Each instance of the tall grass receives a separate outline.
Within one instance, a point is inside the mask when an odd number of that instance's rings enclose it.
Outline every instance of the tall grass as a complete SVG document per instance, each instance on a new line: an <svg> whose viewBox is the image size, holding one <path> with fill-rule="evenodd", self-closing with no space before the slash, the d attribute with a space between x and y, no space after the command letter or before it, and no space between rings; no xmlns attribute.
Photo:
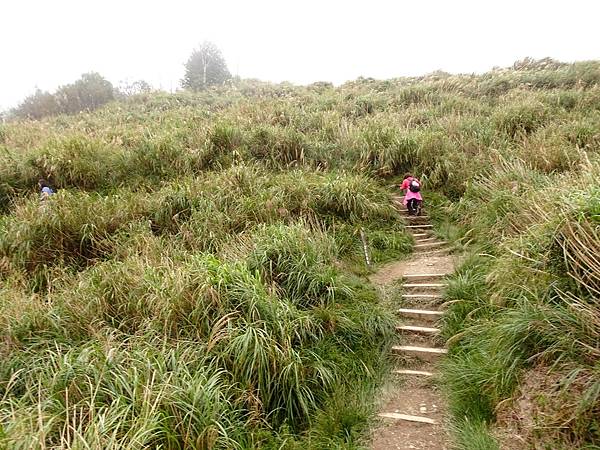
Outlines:
<svg viewBox="0 0 600 450"><path fill-rule="evenodd" d="M451 357L446 365L445 380L453 413L458 418L466 417L470 424L489 423L500 417L504 425L521 430L523 441L554 447L596 445L599 441L597 415L600 399L596 392L597 383L592 380L600 353L598 349L599 327L596 278L598 235L598 189L596 183L599 167L597 162L591 162L579 174L565 173L541 183L531 182L520 198L529 201L503 211L490 200L478 213L463 219L473 224L478 233L485 235L485 248L495 251L496 258L471 259L451 279L447 293L450 306L444 329L452 345ZM493 187L513 170L509 167L505 171L480 179ZM494 225L485 214L489 211L497 214ZM523 410L523 401L534 405L530 410ZM469 211L465 202L457 207L461 211ZM511 226L498 226L499 217ZM542 381L534 386L530 376ZM498 186L486 192L502 192Z"/></svg>
<svg viewBox="0 0 600 450"><path fill-rule="evenodd" d="M2 218L3 279L10 284L0 296L5 326L1 335L3 364L0 374L2 445L118 448L161 446L168 448L253 448L281 439L287 429L292 439L302 441L300 434L311 427L317 412L357 383L369 390L384 365L383 353L392 335L392 318L362 283L337 269L338 245L331 232L352 222L376 224L393 215L383 191L366 178L341 174L335 177L291 171L274 177L256 167L235 167L203 178L177 181L149 194L122 189L110 195L60 191L41 209L34 199L22 200L13 213ZM356 431L349 436L341 432L335 437L320 435L316 439L337 442L358 439ZM364 429L367 419L363 413L348 429ZM277 201L289 208L284 214L275 207Z"/></svg>
<svg viewBox="0 0 600 450"><path fill-rule="evenodd" d="M600 92L598 62L565 63L527 62L479 76L440 74L390 80L359 79L336 88L323 84L301 87L245 81L201 93L140 95L79 116L4 123L0 129L0 404L0 448L358 448L369 419L370 401L386 362L384 356L394 328L391 313L365 281L360 232L365 232L375 264L406 255L413 246L384 186L409 171L423 180L426 205L444 233L475 253L449 282L444 332L452 348L444 376L462 448L494 447L486 428L495 422L521 431L524 443L552 447L598 445L598 219ZM59 191L41 208L34 188L38 178L46 177ZM532 422L514 420L526 402L534 405ZM539 388L526 384L533 377L545 381Z"/></svg>

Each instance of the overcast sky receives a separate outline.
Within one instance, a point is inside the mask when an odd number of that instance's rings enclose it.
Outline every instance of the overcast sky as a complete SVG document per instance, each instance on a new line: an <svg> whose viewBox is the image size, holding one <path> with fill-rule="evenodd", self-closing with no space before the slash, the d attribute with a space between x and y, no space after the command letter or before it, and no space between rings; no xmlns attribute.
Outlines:
<svg viewBox="0 0 600 450"><path fill-rule="evenodd" d="M506 66L525 56L541 57L548 56L565 61L600 59L600 0L543 1L531 0L362 0L308 0L296 1L222 0L200 1L172 0L0 0L0 110L13 106L37 88L53 90L59 85L71 82L87 71L97 71L114 83L143 79L166 90L176 89L183 74L183 64L194 47L207 38L221 48L233 74L267 80L300 83L327 81L338 83L361 76L380 78L423 74L438 69L453 72L483 72L494 66Z"/></svg>

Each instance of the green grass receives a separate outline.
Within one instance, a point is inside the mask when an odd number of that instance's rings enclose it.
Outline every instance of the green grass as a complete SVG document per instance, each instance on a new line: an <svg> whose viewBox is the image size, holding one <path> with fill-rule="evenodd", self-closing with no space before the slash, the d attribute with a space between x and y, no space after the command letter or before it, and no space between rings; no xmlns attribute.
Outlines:
<svg viewBox="0 0 600 450"><path fill-rule="evenodd" d="M469 431L462 417L472 422L490 423L494 421L500 404L503 411L514 407L512 401L524 395L532 397L536 408L517 412L536 425L524 439L557 449L596 444L600 438L596 413L600 404L591 375L595 370L598 352L598 321L596 278L598 235L598 187L590 180L598 175L598 162L591 162L575 183L572 174L556 174L552 183L538 183L539 189L527 194L528 204L516 209L502 210L489 201L463 223L473 223L475 248L491 250L495 255L471 256L450 279L446 297L450 306L444 321L444 332L451 345L450 359L445 363L444 380L452 412L456 420L457 437ZM540 382L533 390L520 387L532 377L552 377L552 382ZM490 185L505 177L506 172L488 176ZM470 206L466 201L451 208L465 213ZM491 212L497 214L495 226L488 220ZM498 219L511 226L497 226Z"/></svg>
<svg viewBox="0 0 600 450"><path fill-rule="evenodd" d="M111 103L93 113L31 121L12 121L0 125L0 405L0 448L360 448L371 420L373 395L388 365L384 357L393 336L393 309L367 283L360 232L364 231L375 266L410 254L413 243L391 203L389 186L409 170L423 181L426 206L440 235L469 256L449 281L443 333L451 345L443 376L458 448L498 448L491 437L496 419L524 395L532 394L534 430L522 438L531 446L591 448L599 443L597 367L599 270L600 63L592 61L567 64L528 63L519 69L500 70L477 76L434 73L424 77L384 80L360 79L337 87L321 84L302 87L246 81L200 93L154 93ZM59 190L41 209L34 184L44 176ZM533 375L548 382L531 389L526 380Z"/></svg>
<svg viewBox="0 0 600 450"><path fill-rule="evenodd" d="M453 433L455 441L453 442L455 450L501 450L499 445L493 436L491 436L487 425L485 422L470 422L466 420L454 426Z"/></svg>

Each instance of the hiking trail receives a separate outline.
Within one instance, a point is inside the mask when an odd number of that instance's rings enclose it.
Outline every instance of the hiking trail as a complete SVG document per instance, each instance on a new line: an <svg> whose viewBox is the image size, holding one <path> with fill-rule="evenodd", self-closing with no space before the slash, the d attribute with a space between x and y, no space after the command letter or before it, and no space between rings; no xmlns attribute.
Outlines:
<svg viewBox="0 0 600 450"><path fill-rule="evenodd" d="M395 202L407 222L407 228L412 234L416 242L412 258L406 261L396 261L385 266L369 278L381 291L400 279L403 283L402 296L394 301L398 303L396 329L401 344L392 346L392 352L396 355L393 381L384 389L380 402L379 414L380 422L373 430L370 448L374 450L422 449L439 450L448 449L448 438L443 425L445 416L444 400L435 383L438 372L436 365L446 352L444 344L439 337L440 330L436 326L443 313L441 306L443 290L445 286L444 278L454 270L455 258L449 255L446 243L435 237L427 215L409 216L405 208L401 207L402 196L395 196Z"/></svg>

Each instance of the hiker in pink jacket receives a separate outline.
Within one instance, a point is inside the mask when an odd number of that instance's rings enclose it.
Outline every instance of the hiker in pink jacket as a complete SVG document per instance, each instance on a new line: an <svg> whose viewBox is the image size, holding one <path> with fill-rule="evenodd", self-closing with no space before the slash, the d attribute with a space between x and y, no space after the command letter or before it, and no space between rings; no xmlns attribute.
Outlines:
<svg viewBox="0 0 600 450"><path fill-rule="evenodd" d="M421 205L423 200L420 192L421 186L421 182L415 177L410 174L406 174L402 183L400 186L400 190L405 190L405 194L403 204L407 207L409 215L417 215L420 213Z"/></svg>

